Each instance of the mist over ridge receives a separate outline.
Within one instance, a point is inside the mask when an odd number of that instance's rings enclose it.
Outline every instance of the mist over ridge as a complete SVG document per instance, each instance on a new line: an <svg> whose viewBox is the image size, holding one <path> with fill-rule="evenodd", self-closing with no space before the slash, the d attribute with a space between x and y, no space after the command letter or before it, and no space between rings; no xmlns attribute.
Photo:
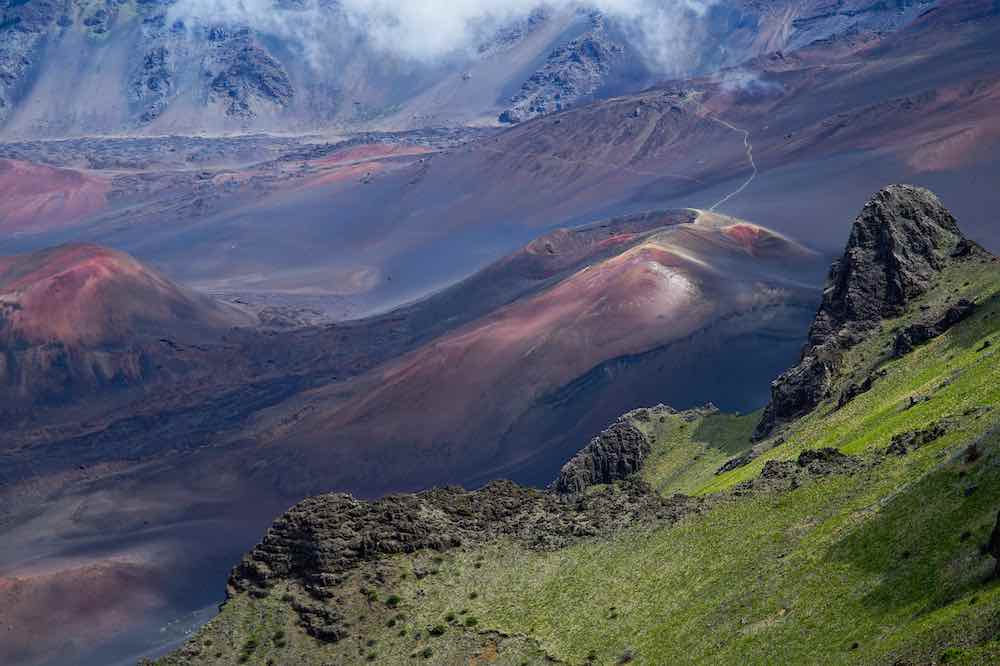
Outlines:
<svg viewBox="0 0 1000 666"><path fill-rule="evenodd" d="M699 23L716 0L522 0L467 0L415 2L397 2L390 0L180 0L170 10L170 18L193 28L224 24L247 26L258 32L296 41L312 64L317 67L336 66L335 51L351 44L365 43L384 54L415 64L429 65L444 61L476 58L482 46L495 38L499 30L523 28L530 20L565 12L600 13L614 22L637 47L651 69L663 74L679 74L693 62L691 53L703 38Z"/></svg>

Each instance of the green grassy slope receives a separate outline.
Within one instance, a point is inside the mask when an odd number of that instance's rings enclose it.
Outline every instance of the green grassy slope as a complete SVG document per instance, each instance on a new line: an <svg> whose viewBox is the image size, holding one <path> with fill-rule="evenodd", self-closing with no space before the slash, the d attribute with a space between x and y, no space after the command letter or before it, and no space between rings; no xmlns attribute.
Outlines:
<svg viewBox="0 0 1000 666"><path fill-rule="evenodd" d="M239 595L181 651L163 660L161 664L350 664L354 663L513 664L854 664L1000 664L1000 582L989 579L995 561L982 551L1000 510L1000 269L994 262L976 260L952 265L934 289L912 303L907 313L846 353L834 396L759 449L766 451L751 464L717 476L722 463L750 448L749 434L760 415L674 414L654 409L635 423L653 446L642 474L659 493L704 495L708 508L671 527L627 530L609 539L585 541L555 552L536 552L506 541L384 559L355 572L332 602L351 619L351 637L335 644L321 644L298 629L293 604L302 591L291 584L273 589L265 600ZM819 477L787 490L745 484L758 477L768 460L794 460L802 450L834 447L861 460L856 471ZM963 296L981 305L975 315L901 359L889 359L895 329L927 312L936 312ZM894 437L940 424L946 433L903 456L885 453ZM838 389L884 369L871 390L837 410Z"/></svg>

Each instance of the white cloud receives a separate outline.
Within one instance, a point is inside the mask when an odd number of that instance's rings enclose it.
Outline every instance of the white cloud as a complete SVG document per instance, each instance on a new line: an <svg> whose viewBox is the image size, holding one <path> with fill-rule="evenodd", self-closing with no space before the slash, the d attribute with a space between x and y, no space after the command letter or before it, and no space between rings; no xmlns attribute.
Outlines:
<svg viewBox="0 0 1000 666"><path fill-rule="evenodd" d="M425 63L471 53L500 27L527 16L534 10L597 9L623 26L653 66L665 73L678 73L697 46L695 25L715 0L479 0L290 0L283 4L299 6L295 11L275 9L276 0L178 0L171 10L172 16L191 24L237 23L252 26L255 30L298 40L310 58L320 58L322 53L360 34L376 49L401 59Z"/></svg>

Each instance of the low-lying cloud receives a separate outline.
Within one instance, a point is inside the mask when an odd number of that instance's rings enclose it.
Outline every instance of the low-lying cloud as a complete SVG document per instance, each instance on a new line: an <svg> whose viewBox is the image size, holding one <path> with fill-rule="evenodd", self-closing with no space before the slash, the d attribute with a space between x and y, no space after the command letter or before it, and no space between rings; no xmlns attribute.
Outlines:
<svg viewBox="0 0 1000 666"><path fill-rule="evenodd" d="M173 17L191 25L237 24L249 26L260 32L297 40L309 58L318 61L348 40L361 38L377 50L399 59L427 64L449 58L471 56L500 29L525 19L537 10L552 12L598 10L622 27L653 68L663 73L676 74L685 67L698 38L695 26L716 0L592 0L586 3L575 0L178 0L172 9Z"/></svg>

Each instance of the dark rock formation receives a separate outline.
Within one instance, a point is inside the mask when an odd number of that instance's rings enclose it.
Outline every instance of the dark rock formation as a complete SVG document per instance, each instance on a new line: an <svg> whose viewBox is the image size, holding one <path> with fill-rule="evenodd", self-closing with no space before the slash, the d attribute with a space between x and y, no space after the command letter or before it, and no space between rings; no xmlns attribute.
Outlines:
<svg viewBox="0 0 1000 666"><path fill-rule="evenodd" d="M771 392L771 401L765 410L761 422L755 430L754 439L762 439L771 433L776 425L801 417L809 413L823 400L829 396L832 387L834 368L830 360L813 356L804 356L799 364L788 370L772 383Z"/></svg>
<svg viewBox="0 0 1000 666"><path fill-rule="evenodd" d="M833 448L803 451L795 461L785 461L771 460L766 462L759 476L760 481L772 481L776 480L791 481L797 483L811 477L817 477L835 474L849 473L861 468L861 461L855 457L844 454Z"/></svg>
<svg viewBox="0 0 1000 666"><path fill-rule="evenodd" d="M549 56L544 65L525 82L518 93L512 97L510 105L499 117L499 121L505 123L518 123L566 108L598 90L611 72L613 64L624 56L624 48L610 37L604 17L595 13L591 18L593 28L576 39L555 49Z"/></svg>
<svg viewBox="0 0 1000 666"><path fill-rule="evenodd" d="M756 454L751 450L739 456L732 458L722 465L715 473L715 475L719 475L744 467L752 462L756 458Z"/></svg>
<svg viewBox="0 0 1000 666"><path fill-rule="evenodd" d="M910 325L896 335L893 347L893 356L898 358L912 351L915 347L925 343L945 333L948 329L966 319L974 313L976 309L975 304L965 299L961 299L946 310L940 318L930 322L920 322Z"/></svg>
<svg viewBox="0 0 1000 666"><path fill-rule="evenodd" d="M939 421L924 429L899 434L894 436L889 446L886 450L887 454L902 456L925 445L932 443L947 434L949 424L944 421Z"/></svg>
<svg viewBox="0 0 1000 666"><path fill-rule="evenodd" d="M887 317L898 316L912 299L926 292L942 269L962 251L964 239L954 218L934 195L925 189L904 185L893 185L882 190L869 201L855 222L843 257L832 265L822 302L812 326L800 362L773 382L771 400L754 434L755 439L765 439L777 426L807 414L830 394L840 353L855 344Z"/></svg>
<svg viewBox="0 0 1000 666"><path fill-rule="evenodd" d="M475 492L455 487L435 489L419 494L390 496L374 502L361 501L340 493L310 498L295 506L273 524L262 542L233 570L227 587L230 595L240 592L263 594L278 581L294 581L314 599L296 602L303 627L319 640L336 641L346 635L339 612L323 601L332 598L348 572L384 556L426 550L444 551L465 544L477 544L501 537L513 539L532 549L550 550L563 547L583 538L609 534L631 525L653 525L673 522L699 507L701 501L680 496L664 500L644 483L633 480L602 492L579 497L568 503L554 493L521 487L511 482L494 482Z"/></svg>
<svg viewBox="0 0 1000 666"><path fill-rule="evenodd" d="M879 370L866 377L864 381L860 384L854 383L850 384L842 393L838 401L837 409L841 409L857 397L871 390L877 380L886 376L887 370Z"/></svg>
<svg viewBox="0 0 1000 666"><path fill-rule="evenodd" d="M556 491L561 494L571 494L578 493L591 486L610 483L627 478L638 472L651 450L649 443L644 435L634 426L623 418L596 437L583 449L563 466L554 485Z"/></svg>
<svg viewBox="0 0 1000 666"><path fill-rule="evenodd" d="M60 3L53 0L38 0L30 2L0 2L0 122L4 121L11 112L23 92L20 88L27 73L33 64L45 33L60 14Z"/></svg>
<svg viewBox="0 0 1000 666"><path fill-rule="evenodd" d="M252 118L257 114L256 103L263 102L282 108L290 104L294 96L294 90L289 76L281 64L259 45L249 29L231 29L217 26L209 32L209 41L214 47L213 61L206 72L210 80L209 85L210 95L223 104L227 115L244 118Z"/></svg>

